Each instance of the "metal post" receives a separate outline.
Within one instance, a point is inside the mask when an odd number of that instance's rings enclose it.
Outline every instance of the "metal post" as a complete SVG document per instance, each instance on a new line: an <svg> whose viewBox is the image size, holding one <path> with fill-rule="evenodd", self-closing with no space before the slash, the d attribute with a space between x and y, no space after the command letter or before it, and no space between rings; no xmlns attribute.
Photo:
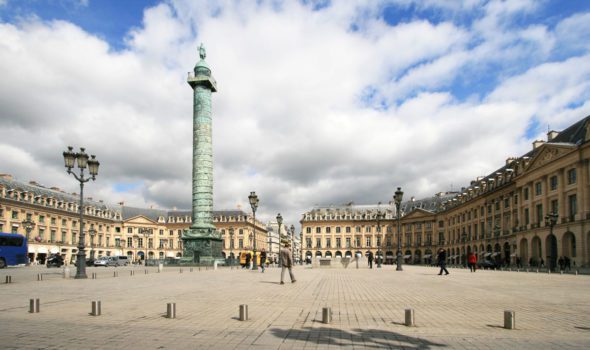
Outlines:
<svg viewBox="0 0 590 350"><path fill-rule="evenodd" d="M248 320L248 305L244 304L240 304L242 305L239 305L239 319L240 321L244 321Z"/></svg>
<svg viewBox="0 0 590 350"><path fill-rule="evenodd" d="M101 314L101 301L92 301L91 304L91 315L94 316L100 316Z"/></svg>
<svg viewBox="0 0 590 350"><path fill-rule="evenodd" d="M39 298L35 298L37 299L30 299L30 305L29 312L32 313L39 313L40 311L40 302Z"/></svg>
<svg viewBox="0 0 590 350"><path fill-rule="evenodd" d="M12 276L8 275L6 277L6 284L8 284L12 283Z"/></svg>
<svg viewBox="0 0 590 350"><path fill-rule="evenodd" d="M504 310L504 328L507 329L515 329L515 312L510 310L506 310L505 312Z"/></svg>
<svg viewBox="0 0 590 350"><path fill-rule="evenodd" d="M332 317L332 312L330 307L324 307L322 310L322 321L324 324L328 324L331 323Z"/></svg>
<svg viewBox="0 0 590 350"><path fill-rule="evenodd" d="M415 324L414 310L412 309L405 309L405 325L408 326L414 326Z"/></svg>
<svg viewBox="0 0 590 350"><path fill-rule="evenodd" d="M396 271L403 271L402 264L401 241L401 204L403 196L403 192L401 191L401 187L398 187L395 193L395 201L397 209L397 226L398 242L397 259L396 263L397 263Z"/></svg>
<svg viewBox="0 0 590 350"><path fill-rule="evenodd" d="M172 319L176 318L176 303L167 303L167 316L165 317Z"/></svg>

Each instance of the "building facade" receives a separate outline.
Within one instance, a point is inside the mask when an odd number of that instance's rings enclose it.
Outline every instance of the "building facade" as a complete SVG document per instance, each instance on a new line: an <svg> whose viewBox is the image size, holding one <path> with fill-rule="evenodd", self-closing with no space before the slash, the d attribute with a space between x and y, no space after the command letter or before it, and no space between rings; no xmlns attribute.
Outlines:
<svg viewBox="0 0 590 350"><path fill-rule="evenodd" d="M84 205L84 229L86 235L87 258L106 256L127 255L131 261L140 261L150 259L178 258L182 256L182 232L191 226L191 211L136 208L123 205L108 205L101 201L85 198ZM69 264L74 262L77 251L79 228L79 195L75 193L69 194L55 187L47 188L35 182L26 183L13 179L10 175L2 174L0 178L0 232L18 233L27 237L29 245L29 258L32 263L44 264L49 254L60 253ZM213 211L213 222L223 241L223 258L230 257L231 252L237 256L237 251L252 248L253 228L256 227L257 248L267 247L266 226L258 220L254 223L251 216L240 210ZM230 228L233 228L234 235L230 236Z"/></svg>
<svg viewBox="0 0 590 350"><path fill-rule="evenodd" d="M401 241L400 249L407 263L431 263L438 248L447 248L451 264L464 264L468 253L473 252L481 259L493 260L500 264L510 265L519 262L524 266L547 266L553 268L560 257L568 257L574 266L590 266L590 117L586 117L561 132L549 131L546 141L534 141L532 150L519 157L510 157L502 167L486 176L477 178L459 192L437 194L431 198L401 202L401 233L397 231L396 208L392 203L385 207L376 205L360 206L351 204L343 206L317 207L303 214L301 222L303 233L303 251L306 257L328 257L351 256L356 253L385 251L385 263L393 263L398 247L397 238ZM383 217L378 216L378 212L385 212ZM377 227L381 227L383 231L378 233Z"/></svg>

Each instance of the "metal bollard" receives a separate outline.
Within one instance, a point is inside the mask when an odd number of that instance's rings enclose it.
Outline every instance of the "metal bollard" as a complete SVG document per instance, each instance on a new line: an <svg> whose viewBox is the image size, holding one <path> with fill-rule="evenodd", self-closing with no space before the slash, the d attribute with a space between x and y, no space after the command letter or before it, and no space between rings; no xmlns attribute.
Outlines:
<svg viewBox="0 0 590 350"><path fill-rule="evenodd" d="M322 310L322 321L324 324L328 324L331 323L332 317L332 312L330 307L324 307Z"/></svg>
<svg viewBox="0 0 590 350"><path fill-rule="evenodd" d="M564 272L563 271L562 269L560 272L560 273L562 276Z"/></svg>
<svg viewBox="0 0 590 350"><path fill-rule="evenodd" d="M191 272L193 272L193 268L191 266L190 271Z"/></svg>
<svg viewBox="0 0 590 350"><path fill-rule="evenodd" d="M145 274L148 274L148 270L146 268L145 270Z"/></svg>
<svg viewBox="0 0 590 350"><path fill-rule="evenodd" d="M12 276L8 275L6 277L6 284L8 284L12 283Z"/></svg>
<svg viewBox="0 0 590 350"><path fill-rule="evenodd" d="M201 271L201 268L200 265L198 271Z"/></svg>
<svg viewBox="0 0 590 350"><path fill-rule="evenodd" d="M240 321L244 321L248 320L248 305L244 304L240 304L242 305L239 305L239 319Z"/></svg>
<svg viewBox="0 0 590 350"><path fill-rule="evenodd" d="M30 299L30 305L29 312L32 313L39 313L40 309L40 302L39 298L35 298L37 299Z"/></svg>
<svg viewBox="0 0 590 350"><path fill-rule="evenodd" d="M160 263L158 265L158 273L161 273L163 269L163 265L164 264Z"/></svg>
<svg viewBox="0 0 590 350"><path fill-rule="evenodd" d="M92 279L97 279L97 273L93 272L92 275Z"/></svg>
<svg viewBox="0 0 590 350"><path fill-rule="evenodd" d="M94 316L100 316L101 314L101 301L92 301L91 304L91 315Z"/></svg>
<svg viewBox="0 0 590 350"><path fill-rule="evenodd" d="M172 319L176 318L176 303L167 303L167 313L166 317Z"/></svg>
<svg viewBox="0 0 590 350"><path fill-rule="evenodd" d="M40 273L38 274L37 275L37 279L38 281L42 281L43 277L44 276Z"/></svg>
<svg viewBox="0 0 590 350"><path fill-rule="evenodd" d="M119 272L115 271L114 270L113 277L118 277L118 273Z"/></svg>
<svg viewBox="0 0 590 350"><path fill-rule="evenodd" d="M504 328L507 329L515 329L515 312L513 311L507 310L505 311L504 312Z"/></svg>
<svg viewBox="0 0 590 350"><path fill-rule="evenodd" d="M183 273L183 271L181 267L179 270L179 273Z"/></svg>
<svg viewBox="0 0 590 350"><path fill-rule="evenodd" d="M413 326L415 325L414 310L412 309L405 309L405 326Z"/></svg>

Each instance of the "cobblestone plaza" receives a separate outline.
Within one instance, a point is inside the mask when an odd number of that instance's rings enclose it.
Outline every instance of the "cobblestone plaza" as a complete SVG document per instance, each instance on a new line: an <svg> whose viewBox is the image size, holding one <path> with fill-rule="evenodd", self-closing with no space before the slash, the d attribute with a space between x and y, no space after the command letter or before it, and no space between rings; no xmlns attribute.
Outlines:
<svg viewBox="0 0 590 350"><path fill-rule="evenodd" d="M396 272L392 266L371 270L362 264L358 270L351 264L348 269L296 267L297 284L279 285L279 269L270 268L263 274L241 269L208 269L167 267L160 274L155 267L140 267L116 268L89 268L89 277L96 273L97 279L79 280L63 279L59 272L42 267L10 268L0 272L2 283L11 274L13 283L0 285L0 343L3 349L208 349L321 349L330 348L423 349L446 348L493 349L513 349L588 348L590 344L590 284L587 275L497 271L479 271L472 273L465 269L450 269L450 276L438 276L437 267L405 266L404 272ZM515 310L516 330L504 330L504 310ZM404 310L408 308L414 308L416 327L404 326ZM250 320L240 321L238 317L239 304L248 304ZM322 323L322 307L332 307L333 319L330 324ZM166 303L176 303L177 319L166 318ZM102 315L89 315L93 300L102 301ZM30 298L40 298L40 313L29 313ZM43 273L43 281L37 281L37 273Z"/></svg>

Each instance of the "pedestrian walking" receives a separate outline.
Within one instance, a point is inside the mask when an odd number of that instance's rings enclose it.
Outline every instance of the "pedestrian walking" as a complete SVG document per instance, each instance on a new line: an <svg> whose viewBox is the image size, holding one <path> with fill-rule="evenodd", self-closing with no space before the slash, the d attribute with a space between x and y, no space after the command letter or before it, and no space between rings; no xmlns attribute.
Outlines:
<svg viewBox="0 0 590 350"><path fill-rule="evenodd" d="M560 268L560 271L563 271L565 266L565 261L563 257L564 256L560 256L558 260L558 264Z"/></svg>
<svg viewBox="0 0 590 350"><path fill-rule="evenodd" d="M470 252L468 258L468 264L471 272L476 272L476 267L477 259L476 255L472 252Z"/></svg>
<svg viewBox="0 0 590 350"><path fill-rule="evenodd" d="M371 270L373 268L373 264L374 256L372 252L370 251L369 250L368 259L368 263Z"/></svg>
<svg viewBox="0 0 590 350"><path fill-rule="evenodd" d="M287 270L288 268L290 278L292 283L295 283L296 281L295 277L292 271L292 267L293 263L292 259L291 250L289 249L290 245L287 241L284 245L284 246L285 247L280 250L280 257L282 261L282 265L281 274L280 284L284 284L284 276L285 270Z"/></svg>
<svg viewBox="0 0 590 350"><path fill-rule="evenodd" d="M447 256L446 251L444 248L440 248L442 249L439 249L437 258L438 262L438 264L440 267L440 271L438 275L442 275L443 271L445 272L445 276L446 275L450 274L446 268L446 258Z"/></svg>
<svg viewBox="0 0 590 350"><path fill-rule="evenodd" d="M565 270L570 271L571 271L571 259L569 257L565 256L564 258Z"/></svg>
<svg viewBox="0 0 590 350"><path fill-rule="evenodd" d="M264 273L265 271L265 267L267 256L267 252L266 254L265 248L262 248L260 254L260 262L261 272Z"/></svg>
<svg viewBox="0 0 590 350"><path fill-rule="evenodd" d="M540 267L545 267L544 259L542 258L540 258Z"/></svg>
<svg viewBox="0 0 590 350"><path fill-rule="evenodd" d="M245 258L245 266L243 266L247 269L250 269L250 263L252 255L251 256L250 252L247 252Z"/></svg>
<svg viewBox="0 0 590 350"><path fill-rule="evenodd" d="M519 267L519 269L523 267L522 264L521 258L517 256L516 257L516 264L518 269Z"/></svg>

